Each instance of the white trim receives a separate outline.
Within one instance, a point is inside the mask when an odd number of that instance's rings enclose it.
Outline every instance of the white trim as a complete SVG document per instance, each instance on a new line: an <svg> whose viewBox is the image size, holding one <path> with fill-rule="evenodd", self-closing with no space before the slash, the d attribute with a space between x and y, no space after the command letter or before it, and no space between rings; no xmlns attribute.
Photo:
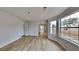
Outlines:
<svg viewBox="0 0 79 59"><path fill-rule="evenodd" d="M0 48L1 48L15 41L21 38L23 36L20 36L16 38L16 40L15 39L6 43L6 44L1 45Z"/></svg>

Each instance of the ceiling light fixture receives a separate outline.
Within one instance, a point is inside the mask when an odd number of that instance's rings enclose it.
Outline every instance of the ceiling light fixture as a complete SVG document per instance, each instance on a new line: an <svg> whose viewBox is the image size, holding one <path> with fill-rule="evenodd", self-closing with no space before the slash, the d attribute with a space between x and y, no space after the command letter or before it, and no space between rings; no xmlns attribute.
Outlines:
<svg viewBox="0 0 79 59"><path fill-rule="evenodd" d="M48 7L43 7L43 10L46 10L47 8Z"/></svg>
<svg viewBox="0 0 79 59"><path fill-rule="evenodd" d="M31 14L31 11L27 10L25 10L26 15L27 14Z"/></svg>
<svg viewBox="0 0 79 59"><path fill-rule="evenodd" d="M30 11L28 11L28 14L30 14Z"/></svg>

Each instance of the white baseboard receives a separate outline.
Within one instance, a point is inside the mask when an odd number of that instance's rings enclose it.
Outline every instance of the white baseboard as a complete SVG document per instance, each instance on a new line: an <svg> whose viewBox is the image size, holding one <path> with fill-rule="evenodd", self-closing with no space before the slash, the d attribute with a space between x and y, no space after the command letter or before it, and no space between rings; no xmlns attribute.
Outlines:
<svg viewBox="0 0 79 59"><path fill-rule="evenodd" d="M21 38L23 36L20 36L15 39L13 39L13 40L6 43L0 46L0 48L1 48L17 40Z"/></svg>

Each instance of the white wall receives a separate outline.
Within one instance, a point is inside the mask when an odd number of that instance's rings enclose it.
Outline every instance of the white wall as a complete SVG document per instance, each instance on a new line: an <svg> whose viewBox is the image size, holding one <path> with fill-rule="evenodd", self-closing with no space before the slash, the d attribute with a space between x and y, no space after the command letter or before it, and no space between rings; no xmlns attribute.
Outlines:
<svg viewBox="0 0 79 59"><path fill-rule="evenodd" d="M20 38L23 34L23 22L21 21L17 18L5 12L1 11L0 12L0 47L2 47Z"/></svg>
<svg viewBox="0 0 79 59"><path fill-rule="evenodd" d="M32 36L38 36L39 28L40 23L41 24L45 24L45 21L33 21L26 23L25 27L26 25L25 31L26 29L25 33L26 31L26 36L29 36L27 35Z"/></svg>

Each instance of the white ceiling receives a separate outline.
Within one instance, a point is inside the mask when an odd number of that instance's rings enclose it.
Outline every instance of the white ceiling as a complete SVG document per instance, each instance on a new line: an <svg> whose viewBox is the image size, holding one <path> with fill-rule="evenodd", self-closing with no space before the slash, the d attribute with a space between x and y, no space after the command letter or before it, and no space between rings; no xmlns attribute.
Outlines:
<svg viewBox="0 0 79 59"><path fill-rule="evenodd" d="M48 7L48 8L44 10L43 7L2 7L4 8L0 8L1 9L7 12L20 18L23 20L28 21L41 20L46 20L50 18L52 18L58 15L68 8L69 7ZM30 12L30 14L27 13Z"/></svg>

